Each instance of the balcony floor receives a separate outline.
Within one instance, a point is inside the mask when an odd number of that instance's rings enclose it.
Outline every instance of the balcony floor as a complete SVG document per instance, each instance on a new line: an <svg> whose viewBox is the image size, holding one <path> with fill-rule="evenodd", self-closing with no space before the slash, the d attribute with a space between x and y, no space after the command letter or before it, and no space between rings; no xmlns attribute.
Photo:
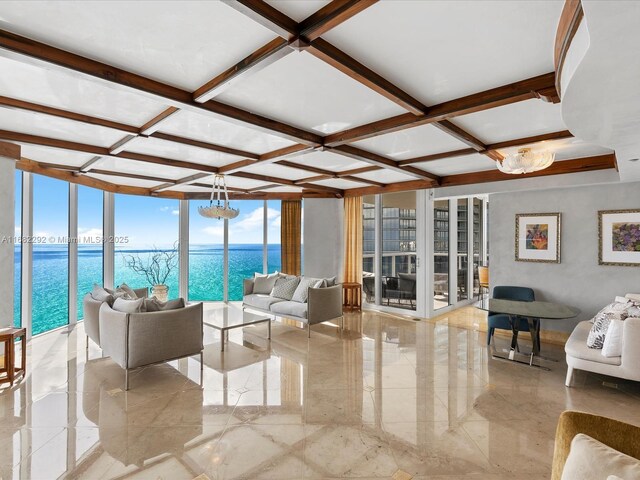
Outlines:
<svg viewBox="0 0 640 480"><path fill-rule="evenodd" d="M123 392L124 372L90 342L88 360L82 323L69 331L56 331L35 338L28 347L28 376L21 384L0 390L0 477L36 479L75 478L102 479L118 478L191 479L203 474L202 479L268 478L275 479L328 478L503 479L512 478L549 479L557 418L564 409L575 409L606 415L640 425L640 385L577 371L574 388L564 388L565 365L561 346L543 345L544 354L559 359L549 372L492 359L485 348L484 313L469 307L427 321L413 322L374 312L346 315L344 331L331 324L313 326L311 339L295 322L279 321L273 324L271 346L266 340L265 324L231 331L229 347L222 356L217 332L205 327L204 387L199 386L200 363L196 357L141 369L131 375L131 391ZM506 348L508 342L500 336L496 344Z"/></svg>

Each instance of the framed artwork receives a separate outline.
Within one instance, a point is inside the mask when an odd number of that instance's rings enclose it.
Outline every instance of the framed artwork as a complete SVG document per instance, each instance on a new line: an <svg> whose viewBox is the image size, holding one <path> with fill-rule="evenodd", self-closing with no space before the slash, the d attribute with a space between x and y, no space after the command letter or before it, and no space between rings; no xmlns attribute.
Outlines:
<svg viewBox="0 0 640 480"><path fill-rule="evenodd" d="M561 213L533 213L531 214L516 214L516 221L515 248L515 260L519 261L549 263L560 263Z"/></svg>
<svg viewBox="0 0 640 480"><path fill-rule="evenodd" d="M627 266L640 266L640 210L607 210L609 211L598 211L599 245L599 264L604 265Z"/></svg>

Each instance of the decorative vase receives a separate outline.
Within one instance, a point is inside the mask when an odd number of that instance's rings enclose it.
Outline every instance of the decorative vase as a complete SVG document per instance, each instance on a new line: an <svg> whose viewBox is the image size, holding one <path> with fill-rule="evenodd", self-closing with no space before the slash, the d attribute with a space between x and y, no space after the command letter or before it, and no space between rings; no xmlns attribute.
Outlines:
<svg viewBox="0 0 640 480"><path fill-rule="evenodd" d="M168 299L168 293L169 287L166 285L162 285L158 284L160 285L153 285L152 290L152 295L158 300L162 302L166 302Z"/></svg>

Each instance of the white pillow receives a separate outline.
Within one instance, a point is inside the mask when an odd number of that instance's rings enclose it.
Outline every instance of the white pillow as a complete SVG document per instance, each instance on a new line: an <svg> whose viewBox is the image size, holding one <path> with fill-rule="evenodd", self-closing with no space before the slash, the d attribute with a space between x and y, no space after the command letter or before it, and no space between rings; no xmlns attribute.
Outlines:
<svg viewBox="0 0 640 480"><path fill-rule="evenodd" d="M612 319L609 324L604 341L601 354L606 357L618 357L622 355L623 329L623 320Z"/></svg>
<svg viewBox="0 0 640 480"><path fill-rule="evenodd" d="M121 298L116 298L112 308L117 311L125 313L140 313L142 310L144 298L133 300L128 300Z"/></svg>
<svg viewBox="0 0 640 480"><path fill-rule="evenodd" d="M618 303L622 303L625 304L629 302L630 300L630 299L626 297L616 296L614 302Z"/></svg>
<svg viewBox="0 0 640 480"><path fill-rule="evenodd" d="M253 294L270 294L274 286L276 281L279 277L279 275L276 271L276 273L266 275L255 273L254 279Z"/></svg>
<svg viewBox="0 0 640 480"><path fill-rule="evenodd" d="M640 301L640 293L627 293L624 298L635 301Z"/></svg>
<svg viewBox="0 0 640 480"><path fill-rule="evenodd" d="M561 480L602 480L613 474L625 480L640 479L640 461L630 456L624 454L584 434L577 434L572 441L569 454L563 470Z"/></svg>

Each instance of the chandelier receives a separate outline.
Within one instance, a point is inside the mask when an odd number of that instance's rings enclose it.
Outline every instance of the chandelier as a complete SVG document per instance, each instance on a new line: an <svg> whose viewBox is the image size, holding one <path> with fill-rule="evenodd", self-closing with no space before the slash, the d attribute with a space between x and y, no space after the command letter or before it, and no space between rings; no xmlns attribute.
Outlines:
<svg viewBox="0 0 640 480"><path fill-rule="evenodd" d="M497 161L497 166L500 171L507 174L524 174L542 170L548 168L554 161L554 154L549 152L534 152L529 148L522 148L515 154L511 154L507 156L501 161Z"/></svg>
<svg viewBox="0 0 640 480"><path fill-rule="evenodd" d="M239 209L230 208L229 203L228 194L225 180L223 175L215 175L214 181L211 194L209 206L201 206L197 208L200 215L207 218L228 219L236 218L240 214ZM224 201L220 200L223 193L224 195ZM214 196L216 200L216 204L214 206Z"/></svg>

